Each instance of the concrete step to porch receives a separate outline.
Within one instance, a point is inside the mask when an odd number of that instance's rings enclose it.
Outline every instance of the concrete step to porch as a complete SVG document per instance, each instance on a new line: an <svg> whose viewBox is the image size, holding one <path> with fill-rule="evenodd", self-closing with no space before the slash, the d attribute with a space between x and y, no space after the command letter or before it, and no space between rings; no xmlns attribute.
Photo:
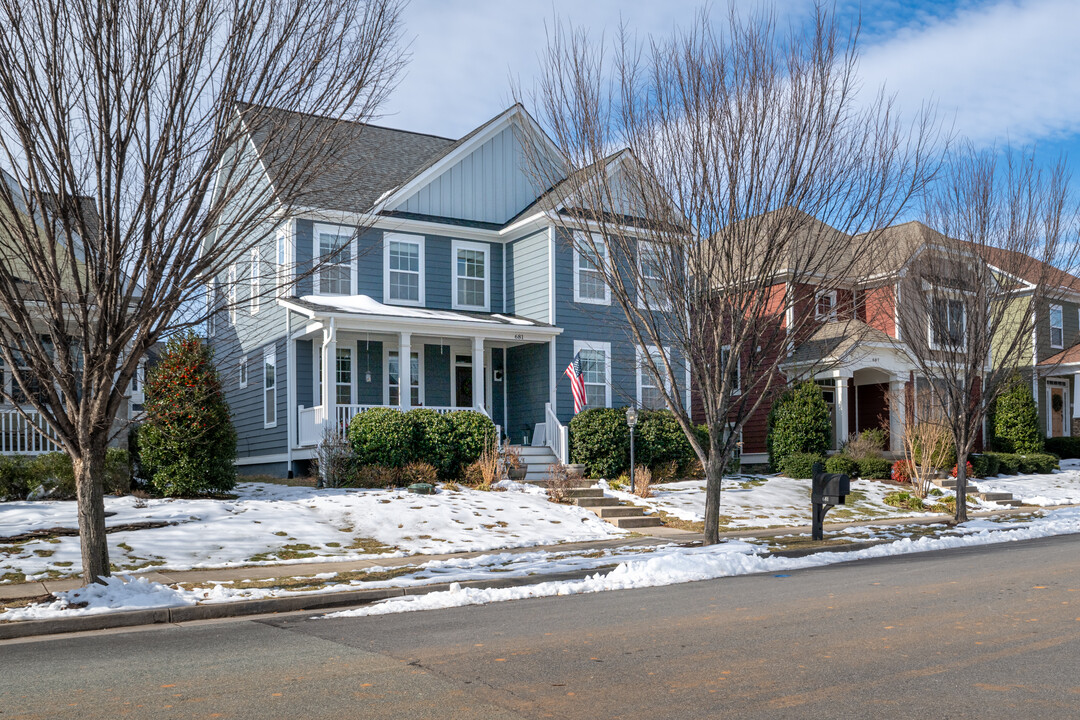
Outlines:
<svg viewBox="0 0 1080 720"><path fill-rule="evenodd" d="M955 490L957 483L956 478L950 477L943 478L935 478L931 481L936 485L942 488ZM980 492L977 486L970 478L967 483L967 493L970 494Z"/></svg>
<svg viewBox="0 0 1080 720"><path fill-rule="evenodd" d="M985 492L979 493L979 497L983 500L1010 504L1014 502L1018 505L1023 504L1010 493L1006 492Z"/></svg>
<svg viewBox="0 0 1080 720"><path fill-rule="evenodd" d="M604 497L604 492L601 488L583 487L575 487L567 491L568 497L576 499L596 498L600 498Z"/></svg>
<svg viewBox="0 0 1080 720"><path fill-rule="evenodd" d="M630 529L648 527L655 527L663 524L660 518L652 515L648 516L643 515L635 517L615 517L608 521L620 528Z"/></svg>
<svg viewBox="0 0 1080 720"><path fill-rule="evenodd" d="M600 496L601 497L582 497L574 499L574 503L579 506L588 508L617 506L621 504L617 498Z"/></svg>
<svg viewBox="0 0 1080 720"><path fill-rule="evenodd" d="M602 506L598 507L593 510L600 518L607 520L614 518L643 517L643 510L639 507L627 505L620 505L618 506Z"/></svg>

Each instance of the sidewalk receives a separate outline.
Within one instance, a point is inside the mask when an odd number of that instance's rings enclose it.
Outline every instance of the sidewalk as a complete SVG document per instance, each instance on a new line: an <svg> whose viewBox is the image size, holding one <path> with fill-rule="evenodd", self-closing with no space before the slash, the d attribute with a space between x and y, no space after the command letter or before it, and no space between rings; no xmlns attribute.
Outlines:
<svg viewBox="0 0 1080 720"><path fill-rule="evenodd" d="M154 570L129 573L133 577L168 585L180 583L203 584L272 580L280 578L309 577L324 573L345 573L376 568L392 569L419 565L435 561L472 558L496 554L518 554L544 551L553 552L593 551L633 546L658 546L673 543L688 546L702 542L703 536L699 533L661 526L645 529L627 537L602 540L484 551L399 557L375 557L368 559L248 566L180 571ZM0 606L6 603L46 597L51 593L74 589L83 586L81 578L66 578L0 586ZM946 515L921 518L890 518L825 524L826 533L835 533L851 527L881 527L903 525L929 525L947 522ZM760 538L810 534L810 525L767 529L730 531L721 533L721 539ZM873 541L856 543L824 544L787 551L779 551L771 554L785 556L799 556L812 553L856 549L888 541ZM1020 507L971 513L971 519L1017 515L1054 508ZM323 605L339 593L319 595L319 604ZM554 574L536 575L536 582L554 579ZM274 598L257 601L261 603L300 598ZM222 608L241 605L247 600L227 605L208 606ZM412 587L409 591L419 591L420 587Z"/></svg>

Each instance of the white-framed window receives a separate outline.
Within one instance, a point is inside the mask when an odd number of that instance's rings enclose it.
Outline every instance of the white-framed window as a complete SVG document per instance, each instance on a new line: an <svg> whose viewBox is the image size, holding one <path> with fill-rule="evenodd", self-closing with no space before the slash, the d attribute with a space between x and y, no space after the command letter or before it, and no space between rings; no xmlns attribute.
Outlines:
<svg viewBox="0 0 1080 720"><path fill-rule="evenodd" d="M611 407L611 346L609 342L599 342L574 340L574 355L580 355L581 369L585 386L587 404L587 408Z"/></svg>
<svg viewBox="0 0 1080 720"><path fill-rule="evenodd" d="M228 308L230 323L236 325L237 291L237 269L235 264L231 264L228 269Z"/></svg>
<svg viewBox="0 0 1080 720"><path fill-rule="evenodd" d="M403 305L423 305L425 301L425 244L423 236L387 232L384 236L384 302Z"/></svg>
<svg viewBox="0 0 1080 720"><path fill-rule="evenodd" d="M135 404L143 404L145 397L145 380L146 362L144 358L138 364L130 383L130 388L131 402Z"/></svg>
<svg viewBox="0 0 1080 720"><path fill-rule="evenodd" d="M316 295L350 295L352 291L352 258L351 243L353 232L348 228L316 223L313 230L314 240L313 255L316 262L316 269L314 279L314 290Z"/></svg>
<svg viewBox="0 0 1080 720"><path fill-rule="evenodd" d="M207 291L207 336L211 338L215 337L216 328L215 325L215 319L217 304L217 284L215 279L211 279L208 284Z"/></svg>
<svg viewBox="0 0 1080 720"><path fill-rule="evenodd" d="M263 391L264 413L264 428L277 427L277 414L276 410L277 398L276 373L276 348L269 347L264 350L263 357Z"/></svg>
<svg viewBox="0 0 1080 720"><path fill-rule="evenodd" d="M290 235L288 225L278 228L276 239L275 262L277 297L284 297L289 294L288 290L291 283L290 262Z"/></svg>
<svg viewBox="0 0 1080 720"><path fill-rule="evenodd" d="M453 279L454 279L452 308L461 309L489 311L489 264L490 248L488 244L453 240L452 245Z"/></svg>
<svg viewBox="0 0 1080 720"><path fill-rule="evenodd" d="M400 382L401 376L400 354L398 350L388 350L386 354L386 390L384 397L387 405L396 406L401 404L401 386ZM411 365L411 407L418 407L422 405L423 396L422 389L422 365L419 351L411 351L410 355Z"/></svg>
<svg viewBox="0 0 1080 720"><path fill-rule="evenodd" d="M826 321L835 321L837 318L837 290L829 290L827 291L817 291L815 295L815 316L817 320Z"/></svg>
<svg viewBox="0 0 1080 720"><path fill-rule="evenodd" d="M239 389L247 388L248 383L248 377L247 356L243 356L239 359L238 366Z"/></svg>
<svg viewBox="0 0 1080 720"><path fill-rule="evenodd" d="M668 385L665 380L662 386L649 366L645 351L638 346L636 367L637 383L637 399L639 407L646 409L664 409L666 405L664 390ZM648 346L647 351L658 371L662 374L664 373L663 354L656 346ZM670 354L670 350L665 347L665 352Z"/></svg>
<svg viewBox="0 0 1080 720"><path fill-rule="evenodd" d="M253 316L258 313L260 306L261 278L261 261L259 248L256 247L251 249L250 268L249 274L250 280L250 311Z"/></svg>
<svg viewBox="0 0 1080 720"><path fill-rule="evenodd" d="M353 405L353 367L352 348L340 348L336 349L336 366L335 370L336 390L336 405Z"/></svg>
<svg viewBox="0 0 1080 720"><path fill-rule="evenodd" d="M599 234L592 234L591 244L582 232L575 232L573 261L574 265L574 302L610 305L610 289L604 279L603 272L607 262L607 249L605 240Z"/></svg>
<svg viewBox="0 0 1080 720"><path fill-rule="evenodd" d="M1060 349L1064 347L1063 318L1063 309L1061 305L1057 304L1052 304L1049 308L1050 334L1050 344L1052 348Z"/></svg>
<svg viewBox="0 0 1080 720"><path fill-rule="evenodd" d="M729 379L732 389L732 394L737 394L741 393L741 364L737 359L735 365L729 372ZM719 361L722 367L726 367L730 357L731 351L730 345L724 345L721 349Z"/></svg>
<svg viewBox="0 0 1080 720"><path fill-rule="evenodd" d="M637 303L639 307L657 310L669 310L671 306L671 301L665 297L663 266L664 260L662 250L652 243L638 241L637 265L639 281Z"/></svg>
<svg viewBox="0 0 1080 720"><path fill-rule="evenodd" d="M966 309L962 299L948 294L937 294L932 297L931 315L929 326L930 345L934 349L960 350L966 347Z"/></svg>

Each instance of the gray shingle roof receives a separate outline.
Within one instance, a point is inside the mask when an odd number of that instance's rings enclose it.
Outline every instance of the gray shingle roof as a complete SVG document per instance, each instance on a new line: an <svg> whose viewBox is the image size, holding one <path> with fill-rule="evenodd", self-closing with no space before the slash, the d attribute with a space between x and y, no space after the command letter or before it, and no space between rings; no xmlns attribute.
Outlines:
<svg viewBox="0 0 1080 720"><path fill-rule="evenodd" d="M242 106L240 111L251 120L252 140L279 195L299 205L348 212L365 212L386 192L397 187L441 157L460 141L363 123L345 121L265 107ZM297 143L302 147L301 156L320 159L318 163L306 164L297 171L293 160Z"/></svg>

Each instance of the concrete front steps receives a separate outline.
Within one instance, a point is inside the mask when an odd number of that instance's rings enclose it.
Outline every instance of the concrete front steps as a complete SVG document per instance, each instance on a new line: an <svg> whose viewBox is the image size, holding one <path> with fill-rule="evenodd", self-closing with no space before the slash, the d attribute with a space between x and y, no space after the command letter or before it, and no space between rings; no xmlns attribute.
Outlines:
<svg viewBox="0 0 1080 720"><path fill-rule="evenodd" d="M968 494L973 494L985 501L989 501L1014 507L1018 507L1023 505L1022 501L1014 497L1011 493L1005 492L983 492L979 490L978 486L969 480L967 484L967 490ZM942 488L955 490L957 482L956 478L950 477L943 478L934 478L932 482Z"/></svg>
<svg viewBox="0 0 1080 720"><path fill-rule="evenodd" d="M524 482L535 483L546 479L549 466L558 462L551 449L546 446L536 446L512 445L512 449L516 450L526 471Z"/></svg>

